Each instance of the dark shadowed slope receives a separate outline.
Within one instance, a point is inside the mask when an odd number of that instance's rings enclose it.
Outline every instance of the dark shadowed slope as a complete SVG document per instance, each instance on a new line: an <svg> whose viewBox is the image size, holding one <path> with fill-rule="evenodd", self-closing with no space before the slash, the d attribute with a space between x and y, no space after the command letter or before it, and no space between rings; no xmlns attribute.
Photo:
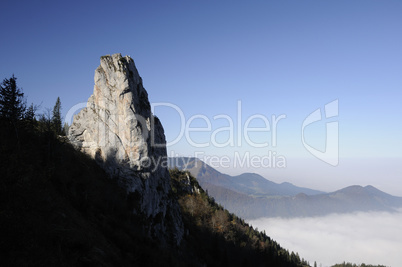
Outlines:
<svg viewBox="0 0 402 267"><path fill-rule="evenodd" d="M13 126L0 120L0 209L0 248L2 252L2 266L263 266L266 262L270 266L307 266L296 253L290 253L266 235L250 227L241 219L225 211L206 195L193 178L183 180L179 173L174 177L173 188L169 193L169 200L181 203L180 214L185 223L185 233L181 245L162 246L160 240L152 237L148 233L154 223L162 217L150 218L139 209L139 195L126 193L94 160L76 150L62 137L57 137L40 122L34 122L32 126L22 122L18 129L19 135L15 137ZM167 220L168 225L174 222Z"/></svg>

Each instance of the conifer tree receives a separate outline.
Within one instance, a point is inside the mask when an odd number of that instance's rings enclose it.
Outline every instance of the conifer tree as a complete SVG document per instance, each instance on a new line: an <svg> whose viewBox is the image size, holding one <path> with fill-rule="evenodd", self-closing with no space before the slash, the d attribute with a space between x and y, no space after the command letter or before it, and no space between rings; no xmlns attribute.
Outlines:
<svg viewBox="0 0 402 267"><path fill-rule="evenodd" d="M60 135L62 134L62 130L61 111L61 102L59 96L56 101L55 105L53 109L52 116L52 127L55 134Z"/></svg>
<svg viewBox="0 0 402 267"><path fill-rule="evenodd" d="M24 114L25 108L24 93L23 95L22 89L18 88L16 82L17 78L13 75L10 79L4 79L0 87L0 116L14 123L22 118Z"/></svg>

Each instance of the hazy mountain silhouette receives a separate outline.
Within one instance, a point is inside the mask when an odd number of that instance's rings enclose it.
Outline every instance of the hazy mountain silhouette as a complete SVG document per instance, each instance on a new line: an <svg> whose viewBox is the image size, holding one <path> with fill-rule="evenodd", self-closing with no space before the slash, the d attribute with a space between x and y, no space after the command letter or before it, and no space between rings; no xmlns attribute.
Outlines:
<svg viewBox="0 0 402 267"><path fill-rule="evenodd" d="M256 197L277 196L292 196L301 193L312 195L324 193L324 192L307 188L299 187L287 182L279 184L268 180L256 173L246 173L236 176L232 176L219 172L207 164L196 158L187 158L183 157L179 158L169 158L169 167L171 168L176 167L182 170L185 169L191 172L197 179L203 188L209 189L210 185L220 186L233 191Z"/></svg>
<svg viewBox="0 0 402 267"><path fill-rule="evenodd" d="M206 189L211 196L219 203L229 210L245 218L250 219L262 217L285 217L318 216L334 213L347 213L361 211L395 211L396 208L402 207L402 198L393 196L381 191L371 185L363 187L358 185L353 185L331 193L326 193L311 189L296 186L287 182L279 184L272 182L257 174L251 173L246 173L236 176L232 176L220 173L207 164L196 158L170 158L169 163L170 167L175 167L188 170L197 178L202 187Z"/></svg>

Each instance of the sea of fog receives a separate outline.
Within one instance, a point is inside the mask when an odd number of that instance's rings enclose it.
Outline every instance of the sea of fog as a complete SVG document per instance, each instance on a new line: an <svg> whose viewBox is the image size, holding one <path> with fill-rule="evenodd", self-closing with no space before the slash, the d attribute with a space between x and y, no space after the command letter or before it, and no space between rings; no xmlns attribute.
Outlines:
<svg viewBox="0 0 402 267"><path fill-rule="evenodd" d="M300 257L306 259L312 266L316 260L318 266L330 266L336 263L342 263L343 261L355 263L378 264L397 267L402 265L402 210L396 213L380 212L370 212L347 214L333 214L321 217L295 218L290 219L280 218L262 218L250 221L248 222L261 231L265 230L268 236L277 241L282 246L290 251L294 251L299 253Z"/></svg>

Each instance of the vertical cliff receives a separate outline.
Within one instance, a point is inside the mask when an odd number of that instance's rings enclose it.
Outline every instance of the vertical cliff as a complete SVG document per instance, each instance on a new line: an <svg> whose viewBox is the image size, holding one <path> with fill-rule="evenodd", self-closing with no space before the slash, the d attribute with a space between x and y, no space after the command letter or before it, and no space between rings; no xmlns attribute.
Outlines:
<svg viewBox="0 0 402 267"><path fill-rule="evenodd" d="M132 58L116 54L101 57L101 63L95 72L95 83L93 95L88 99L87 107L83 109L75 116L69 131L69 139L76 148L89 155L99 163L113 179L117 179L120 186L127 190L128 200L133 203L133 213L139 213L145 216L147 223L146 229L151 236L168 242L174 240L179 244L183 235L183 225L178 204L174 199L169 198L170 188L170 177L167 168L167 156L164 131L160 121L152 115L147 93Z"/></svg>

